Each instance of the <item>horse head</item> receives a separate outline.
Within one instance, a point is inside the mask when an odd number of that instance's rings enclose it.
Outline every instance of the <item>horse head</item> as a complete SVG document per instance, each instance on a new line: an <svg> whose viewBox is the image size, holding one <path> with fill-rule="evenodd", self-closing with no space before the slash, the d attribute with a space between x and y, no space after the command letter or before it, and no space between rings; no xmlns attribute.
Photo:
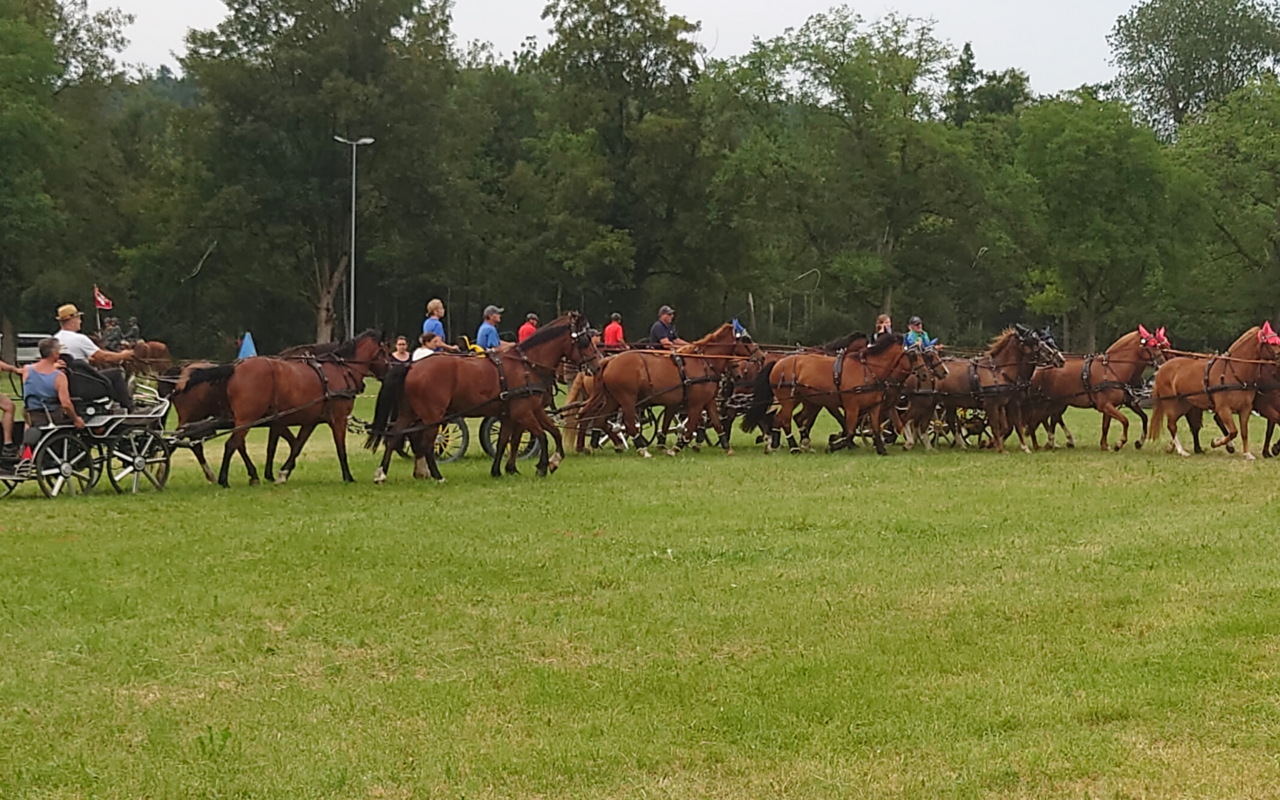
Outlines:
<svg viewBox="0 0 1280 800"><path fill-rule="evenodd" d="M1038 331L1019 323L1014 329L1023 353L1032 357L1037 366L1063 367L1065 361L1048 327Z"/></svg>
<svg viewBox="0 0 1280 800"><path fill-rule="evenodd" d="M1265 358L1269 356L1270 359L1280 361L1280 334L1275 333L1270 321L1266 321L1258 333L1258 339Z"/></svg>
<svg viewBox="0 0 1280 800"><path fill-rule="evenodd" d="M921 348L924 366L938 379L942 379L947 377L949 370L940 353L937 348L938 339L934 339L921 344Z"/></svg>
<svg viewBox="0 0 1280 800"><path fill-rule="evenodd" d="M1155 366L1159 367L1167 360L1168 352L1171 348L1171 344L1167 338L1165 328L1161 327L1153 334L1142 325L1138 325L1138 334L1143 356Z"/></svg>
<svg viewBox="0 0 1280 800"><path fill-rule="evenodd" d="M596 343L599 333L592 328L584 315L576 311L569 311L566 316L568 317L571 339L574 345L571 350L570 361L589 374L594 374L600 360L600 356Z"/></svg>

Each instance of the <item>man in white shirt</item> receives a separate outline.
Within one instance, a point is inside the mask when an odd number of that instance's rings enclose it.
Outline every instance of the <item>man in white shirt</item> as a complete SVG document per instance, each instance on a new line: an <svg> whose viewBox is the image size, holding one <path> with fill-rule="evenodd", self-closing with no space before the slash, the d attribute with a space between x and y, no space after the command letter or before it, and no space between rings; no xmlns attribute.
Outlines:
<svg viewBox="0 0 1280 800"><path fill-rule="evenodd" d="M91 383L96 383L99 376L103 379L102 383L109 387L108 394L128 410L133 410L132 397L127 387L127 381L122 370L107 368L129 361L133 356L133 350L126 350L115 353L100 348L87 336L80 332L82 324L82 314L74 304L67 304L59 307L57 317L61 329L53 336L61 343L61 350L70 368L70 360L84 361L100 372L94 375L68 370L72 394L91 400L83 395L95 393Z"/></svg>

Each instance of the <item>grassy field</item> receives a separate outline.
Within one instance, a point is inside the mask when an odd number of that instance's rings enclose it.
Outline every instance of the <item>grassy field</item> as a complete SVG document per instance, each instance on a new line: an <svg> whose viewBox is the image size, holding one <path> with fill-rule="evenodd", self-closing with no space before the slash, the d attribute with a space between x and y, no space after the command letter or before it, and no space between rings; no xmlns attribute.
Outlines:
<svg viewBox="0 0 1280 800"><path fill-rule="evenodd" d="M373 457L353 455L359 485L343 486L324 431L288 487L247 488L239 466L229 492L206 485L185 455L164 495L45 501L32 484L0 507L0 798L718 797L1264 797L1280 795L1280 564L1276 538L1280 465L1215 455L1186 460L1147 451L1105 455L1091 448L1025 456L946 452L767 457L744 441L733 459L712 451L644 462L632 455L570 458L555 477L490 480L482 457L445 467L446 486L411 480L410 464L397 460L387 486L372 486ZM1096 442L1096 414L1072 416L1082 441Z"/></svg>

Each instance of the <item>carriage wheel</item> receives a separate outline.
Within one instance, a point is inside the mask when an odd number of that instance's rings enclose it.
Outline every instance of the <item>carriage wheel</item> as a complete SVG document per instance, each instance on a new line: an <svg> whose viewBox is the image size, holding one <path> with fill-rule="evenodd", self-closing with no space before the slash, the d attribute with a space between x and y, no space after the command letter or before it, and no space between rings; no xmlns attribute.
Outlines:
<svg viewBox="0 0 1280 800"><path fill-rule="evenodd" d="M977 409L963 409L957 409L957 418L962 436L966 444L972 446L980 448L985 444L985 440L990 438L990 431L987 417L984 411Z"/></svg>
<svg viewBox="0 0 1280 800"><path fill-rule="evenodd" d="M501 432L501 420L497 417L486 417L481 426L481 444L484 451L490 458L494 457ZM540 452L540 446L536 438L528 431L523 431L517 455L519 460L526 460L535 456Z"/></svg>
<svg viewBox="0 0 1280 800"><path fill-rule="evenodd" d="M470 434L465 419L441 424L436 437L435 452L437 463L452 463L462 458L466 453L469 446Z"/></svg>
<svg viewBox="0 0 1280 800"><path fill-rule="evenodd" d="M52 434L40 444L34 456L33 467L38 484L46 496L51 498L81 495L91 491L100 476L100 466L89 446L77 435L69 431L61 431Z"/></svg>
<svg viewBox="0 0 1280 800"><path fill-rule="evenodd" d="M935 448L943 445L954 446L955 442L953 433L946 423L945 409L940 406L935 406L933 414L928 425L928 435L932 444Z"/></svg>
<svg viewBox="0 0 1280 800"><path fill-rule="evenodd" d="M169 447L156 431L148 428L134 428L110 441L105 468L109 481L118 493L130 493L135 494L163 490L170 472L171 452Z"/></svg>
<svg viewBox="0 0 1280 800"><path fill-rule="evenodd" d="M646 442L654 443L660 431L661 417L651 406L638 412L637 422L641 435ZM623 430L621 414L618 418L619 430Z"/></svg>

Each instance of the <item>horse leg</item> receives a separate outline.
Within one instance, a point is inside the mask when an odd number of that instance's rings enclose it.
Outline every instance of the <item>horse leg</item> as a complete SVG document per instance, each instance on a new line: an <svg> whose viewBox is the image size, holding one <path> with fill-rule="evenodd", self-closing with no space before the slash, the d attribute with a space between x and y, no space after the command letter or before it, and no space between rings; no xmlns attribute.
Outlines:
<svg viewBox="0 0 1280 800"><path fill-rule="evenodd" d="M782 435L785 434L789 440L792 440L792 432L791 423L795 408L795 400L789 397L781 400L778 410L775 414L773 428L773 441L766 448L766 453L771 453L780 449Z"/></svg>
<svg viewBox="0 0 1280 800"><path fill-rule="evenodd" d="M302 425L298 434L290 448L290 455L282 467L276 480L277 485L285 484L296 466L296 461L302 450L317 426L316 424ZM345 454L343 458L344 474L349 474L345 467Z"/></svg>
<svg viewBox="0 0 1280 800"><path fill-rule="evenodd" d="M958 445L961 449L967 449L967 444L964 439L963 432L960 425L957 407L951 406L945 406L944 418L946 426L951 430L953 436L952 449Z"/></svg>
<svg viewBox="0 0 1280 800"><path fill-rule="evenodd" d="M1103 414L1103 429L1101 445L1104 452L1108 450L1108 437L1107 433L1110 421L1114 419L1120 423L1122 430L1120 439L1113 449L1117 452L1122 450L1128 441L1129 425L1128 419L1113 403L1106 403L1099 409Z"/></svg>
<svg viewBox="0 0 1280 800"><path fill-rule="evenodd" d="M204 473L204 474L209 483L218 483L218 478L213 471L208 463L205 455L203 442L192 445L192 451Z"/></svg>
<svg viewBox="0 0 1280 800"><path fill-rule="evenodd" d="M1007 452L1004 446L1005 433L1007 429L1007 421L1005 417L1005 406L988 401L985 408L989 425L992 432L993 446L997 452L1003 454Z"/></svg>
<svg viewBox="0 0 1280 800"><path fill-rule="evenodd" d="M1006 423L1012 430L1017 432L1020 442L1020 446L1023 453L1030 454L1031 450L1027 442L1027 435L1026 426L1023 414L1023 407L1021 402L1016 401L1005 405L1005 409Z"/></svg>
<svg viewBox="0 0 1280 800"><path fill-rule="evenodd" d="M547 435L539 422L536 411L540 406L541 398L534 398L530 402L536 404L530 408L527 403L514 410L511 416L513 422L510 469L514 471L515 459L521 434L526 430L539 443L539 453L536 471L537 476L541 478L547 477L549 473L549 454L550 450Z"/></svg>
<svg viewBox="0 0 1280 800"><path fill-rule="evenodd" d="M501 463L513 439L513 434L516 424L508 417L502 421L499 427L499 438L494 450L491 466L491 478L502 478ZM510 471L514 472L515 448L512 447Z"/></svg>
<svg viewBox="0 0 1280 800"><path fill-rule="evenodd" d="M721 419L717 405L713 399L709 406L707 412L709 423L712 429L716 431L719 445L726 455L734 455L731 443L732 421L727 424Z"/></svg>
<svg viewBox="0 0 1280 800"><path fill-rule="evenodd" d="M883 438L883 433L881 428L882 420L882 407L880 403L875 403L870 410L870 423L873 441L877 454L881 456L886 456L887 452Z"/></svg>
<svg viewBox="0 0 1280 800"><path fill-rule="evenodd" d="M224 446L224 453L218 480L218 484L224 488L229 488L229 469L232 456L243 447L246 436L246 430L242 429L233 432Z"/></svg>
<svg viewBox="0 0 1280 800"><path fill-rule="evenodd" d="M535 412L540 426L551 436L555 443L556 449L554 454L550 456L549 467L552 474L556 471L565 457L563 438L559 428L547 412L545 407L539 406Z"/></svg>
<svg viewBox="0 0 1280 800"><path fill-rule="evenodd" d="M1275 454L1271 452L1271 442L1274 430L1276 426L1276 422L1268 418L1263 450L1264 458L1272 458Z"/></svg>
<svg viewBox="0 0 1280 800"><path fill-rule="evenodd" d="M246 442L242 443L238 451L245 465L249 480L249 486L258 486L260 483L258 472L247 450L247 438Z"/></svg>
<svg viewBox="0 0 1280 800"><path fill-rule="evenodd" d="M1132 411L1139 417L1142 427L1142 436L1134 441L1135 449L1141 449L1148 435L1149 429L1149 420L1148 416L1145 412L1131 397L1126 397L1125 406Z"/></svg>
<svg viewBox="0 0 1280 800"><path fill-rule="evenodd" d="M424 440L432 446L426 447L420 457L425 459L426 472L433 479L442 484L446 481L440 472L436 460L434 443L437 439L439 432L439 423L428 428L424 433ZM425 477L418 474L417 468L415 468L415 477Z"/></svg>
<svg viewBox="0 0 1280 800"><path fill-rule="evenodd" d="M266 479L269 483L274 481L273 470L273 464L280 437L278 426L273 425L269 427L266 460L264 475Z"/></svg>

